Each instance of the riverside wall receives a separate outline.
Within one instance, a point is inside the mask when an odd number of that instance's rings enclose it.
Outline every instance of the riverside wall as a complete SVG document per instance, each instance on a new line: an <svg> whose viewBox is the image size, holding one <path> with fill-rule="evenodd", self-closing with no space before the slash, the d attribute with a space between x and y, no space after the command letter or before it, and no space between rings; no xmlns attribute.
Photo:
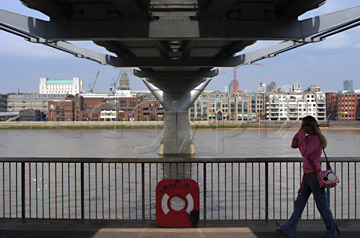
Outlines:
<svg viewBox="0 0 360 238"><path fill-rule="evenodd" d="M0 129L50 129L73 128L95 129L100 128L148 128L154 128L163 127L163 121L93 121L79 121L49 122L24 121L20 122L0 122ZM277 121L276 122L270 121L251 121L247 122L231 121L220 121L216 122L200 121L191 121L191 126L197 128L203 128L226 127L232 128L236 127L261 128L267 127L268 128L281 128L279 127L298 128L300 125L301 121L287 121L283 122ZM326 121L319 124L324 128L356 128L360 129L360 121Z"/></svg>

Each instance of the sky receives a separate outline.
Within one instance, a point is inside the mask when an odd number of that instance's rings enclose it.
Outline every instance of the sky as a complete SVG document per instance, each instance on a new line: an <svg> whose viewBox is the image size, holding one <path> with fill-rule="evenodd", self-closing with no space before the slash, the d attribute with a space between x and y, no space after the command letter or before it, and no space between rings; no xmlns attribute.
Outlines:
<svg viewBox="0 0 360 238"><path fill-rule="evenodd" d="M263 66L254 65L237 67L237 78L240 90L245 91L256 91L259 86L260 82L267 84L274 80L277 86L290 85L295 82L300 82L304 90L311 85L319 85L322 91L338 91L343 89L343 80L353 80L354 89L360 89L360 26L328 38L322 42L304 46L272 58L259 61ZM98 79L94 87L94 92L101 93L108 92L113 80L117 78L121 71L111 66L102 65L85 59L77 58L71 55L40 44L29 43L22 38L0 30L0 93L33 92L39 92L39 81L42 76L51 79L63 79L67 80L76 77L82 78L84 89L88 90L93 83L98 71L100 71ZM300 16L300 20L360 5L360 0L328 0L324 5L317 9ZM48 17L21 4L19 0L0 0L0 9L38 18L48 20ZM233 70L212 79L210 83L205 90L210 91L218 90L225 91L233 77ZM142 81L137 77L130 75L130 84L131 90L148 90ZM240 53L249 52L278 43L279 42L260 41ZM71 42L103 53L108 53L102 48L97 46L90 42Z"/></svg>

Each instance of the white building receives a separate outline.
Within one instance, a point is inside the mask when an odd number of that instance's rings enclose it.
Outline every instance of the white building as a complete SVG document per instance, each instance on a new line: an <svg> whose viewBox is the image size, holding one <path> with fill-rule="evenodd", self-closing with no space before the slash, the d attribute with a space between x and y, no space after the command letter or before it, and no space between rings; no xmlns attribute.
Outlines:
<svg viewBox="0 0 360 238"><path fill-rule="evenodd" d="M131 95L129 83L129 78L126 72L124 71L123 71L120 78L120 85L116 92L116 95L120 97L131 97Z"/></svg>
<svg viewBox="0 0 360 238"><path fill-rule="evenodd" d="M301 87L301 83L299 82L295 82L294 84L293 82L292 91L292 92L299 93L301 93L302 89Z"/></svg>
<svg viewBox="0 0 360 238"><path fill-rule="evenodd" d="M71 94L73 95L81 93L83 90L83 84L82 79L78 78L79 77L75 77L71 80L51 80L47 78L40 78L39 93L42 94Z"/></svg>
<svg viewBox="0 0 360 238"><path fill-rule="evenodd" d="M264 84L261 82L260 81L260 85L258 89L257 90L258 93L265 93L266 89L266 84Z"/></svg>
<svg viewBox="0 0 360 238"><path fill-rule="evenodd" d="M275 93L269 94L268 99L266 103L266 116L267 120L276 121L286 121L293 120L297 121L308 115L315 117L319 121L324 121L326 117L326 110L325 93L319 92L311 92L309 93L291 93L293 94Z"/></svg>

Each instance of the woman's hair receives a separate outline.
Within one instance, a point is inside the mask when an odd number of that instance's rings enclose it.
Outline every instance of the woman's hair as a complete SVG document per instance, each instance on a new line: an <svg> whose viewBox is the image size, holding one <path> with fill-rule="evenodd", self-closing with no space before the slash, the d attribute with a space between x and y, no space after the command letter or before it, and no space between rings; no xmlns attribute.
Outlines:
<svg viewBox="0 0 360 238"><path fill-rule="evenodd" d="M314 117L310 116L307 116L302 119L304 124L302 125L308 125L312 127L314 133L318 136L319 136L322 148L326 148L327 144L326 138L324 136L320 130L319 124L318 123Z"/></svg>

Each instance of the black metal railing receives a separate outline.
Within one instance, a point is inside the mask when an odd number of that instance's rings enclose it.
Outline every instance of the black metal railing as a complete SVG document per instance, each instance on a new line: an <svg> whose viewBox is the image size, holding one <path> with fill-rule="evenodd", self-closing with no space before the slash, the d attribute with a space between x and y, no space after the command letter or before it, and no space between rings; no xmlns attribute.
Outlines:
<svg viewBox="0 0 360 238"><path fill-rule="evenodd" d="M50 219L103 220L137 220L143 222L156 219L155 208L156 204L155 191L157 183L163 179L170 178L189 178L194 180L200 185L200 219L204 221L211 220L281 220L288 219L292 212L295 198L301 182L302 172L301 158L195 158L113 159L85 158L0 158L0 219ZM332 167L342 182L336 187L328 190L328 199L335 218L343 220L357 220L360 216L360 198L358 181L360 177L360 158L330 158ZM303 214L302 219L308 220L321 219L312 197L308 203Z"/></svg>

